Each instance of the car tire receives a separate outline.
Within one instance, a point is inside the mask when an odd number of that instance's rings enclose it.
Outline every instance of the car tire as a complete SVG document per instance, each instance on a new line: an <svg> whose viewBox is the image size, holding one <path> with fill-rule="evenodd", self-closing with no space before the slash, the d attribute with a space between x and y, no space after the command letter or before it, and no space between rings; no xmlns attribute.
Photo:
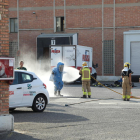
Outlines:
<svg viewBox="0 0 140 140"><path fill-rule="evenodd" d="M9 111L13 111L17 108L9 108Z"/></svg>
<svg viewBox="0 0 140 140"><path fill-rule="evenodd" d="M34 100L33 102L32 109L34 112L43 112L46 107L47 104L47 100L45 96L43 95L37 95Z"/></svg>

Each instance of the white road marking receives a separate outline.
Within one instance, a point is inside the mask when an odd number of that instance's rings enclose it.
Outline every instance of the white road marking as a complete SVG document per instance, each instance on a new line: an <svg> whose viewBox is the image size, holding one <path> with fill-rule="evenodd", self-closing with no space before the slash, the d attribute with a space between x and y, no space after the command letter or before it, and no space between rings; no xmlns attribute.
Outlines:
<svg viewBox="0 0 140 140"><path fill-rule="evenodd" d="M68 99L72 100L70 99L74 100L81 99L79 98L66 98Z"/></svg>
<svg viewBox="0 0 140 140"><path fill-rule="evenodd" d="M105 105L110 104L108 105L112 104L117 105L119 103L98 103L101 104L107 104Z"/></svg>

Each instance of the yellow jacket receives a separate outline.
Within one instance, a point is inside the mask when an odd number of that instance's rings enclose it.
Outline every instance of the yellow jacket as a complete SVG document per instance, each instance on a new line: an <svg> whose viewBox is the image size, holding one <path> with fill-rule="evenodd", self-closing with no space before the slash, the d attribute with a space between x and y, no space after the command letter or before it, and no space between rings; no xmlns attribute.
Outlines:
<svg viewBox="0 0 140 140"><path fill-rule="evenodd" d="M90 77L91 79L90 74L90 69L86 66L82 68L81 68L79 72L80 75L81 73L82 77L82 81L90 81Z"/></svg>

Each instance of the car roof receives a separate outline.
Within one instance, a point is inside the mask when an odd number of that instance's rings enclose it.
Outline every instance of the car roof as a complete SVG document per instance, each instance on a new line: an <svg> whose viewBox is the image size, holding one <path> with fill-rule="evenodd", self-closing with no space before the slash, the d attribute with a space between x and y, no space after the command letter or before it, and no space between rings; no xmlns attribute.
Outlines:
<svg viewBox="0 0 140 140"><path fill-rule="evenodd" d="M34 72L23 70L14 69L15 72L22 72L26 73L31 74L34 76L36 76L36 74Z"/></svg>

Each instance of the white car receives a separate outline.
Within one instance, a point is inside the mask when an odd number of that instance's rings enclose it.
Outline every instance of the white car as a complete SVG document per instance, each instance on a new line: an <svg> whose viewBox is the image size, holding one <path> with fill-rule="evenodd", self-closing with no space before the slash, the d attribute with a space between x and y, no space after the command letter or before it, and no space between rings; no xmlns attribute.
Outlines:
<svg viewBox="0 0 140 140"><path fill-rule="evenodd" d="M49 102L49 94L46 88L46 86L39 78L35 73L27 71L21 70L14 70L15 74L15 78L13 82L9 87L9 110L14 110L15 108L22 107L31 107L33 111L38 112L43 112L46 107L46 106Z"/></svg>

